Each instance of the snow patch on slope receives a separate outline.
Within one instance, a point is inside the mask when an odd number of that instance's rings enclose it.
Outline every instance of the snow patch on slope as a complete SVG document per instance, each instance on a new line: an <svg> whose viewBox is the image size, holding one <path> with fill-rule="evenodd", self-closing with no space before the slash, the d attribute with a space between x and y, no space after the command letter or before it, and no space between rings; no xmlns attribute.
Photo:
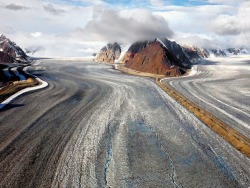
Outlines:
<svg viewBox="0 0 250 188"><path fill-rule="evenodd" d="M164 48L168 49L164 43L158 38L157 37L156 41L160 42Z"/></svg>
<svg viewBox="0 0 250 188"><path fill-rule="evenodd" d="M132 45L128 44L130 45L120 45L121 47L121 53L119 58L115 60L115 63L122 63L122 59L123 59L126 53L130 47Z"/></svg>

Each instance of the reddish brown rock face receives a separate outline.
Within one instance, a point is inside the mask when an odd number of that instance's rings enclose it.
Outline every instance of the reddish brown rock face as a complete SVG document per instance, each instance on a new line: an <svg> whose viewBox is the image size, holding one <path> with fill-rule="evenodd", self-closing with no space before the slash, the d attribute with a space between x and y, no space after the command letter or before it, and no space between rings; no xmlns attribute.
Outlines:
<svg viewBox="0 0 250 188"><path fill-rule="evenodd" d="M127 57L124 59L125 65L125 67L133 69L138 71L164 75L171 76L178 76L183 74L185 70L178 66L181 63L166 49L157 41L153 42L148 44L145 48L140 51L136 53L134 53L128 52L125 56Z"/></svg>

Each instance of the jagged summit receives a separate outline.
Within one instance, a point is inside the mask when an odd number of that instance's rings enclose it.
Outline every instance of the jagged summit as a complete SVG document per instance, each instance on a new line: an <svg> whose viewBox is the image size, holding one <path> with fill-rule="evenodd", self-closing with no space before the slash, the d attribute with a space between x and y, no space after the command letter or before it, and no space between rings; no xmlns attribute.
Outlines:
<svg viewBox="0 0 250 188"><path fill-rule="evenodd" d="M232 55L249 54L247 53L249 53L247 49L243 48L227 48L226 51Z"/></svg>
<svg viewBox="0 0 250 188"><path fill-rule="evenodd" d="M183 50L185 54L186 54L190 61L194 62L193 63L200 60L204 58L208 58L210 55L209 51L208 51L205 49L196 47L191 45L185 44L183 45L182 46Z"/></svg>
<svg viewBox="0 0 250 188"><path fill-rule="evenodd" d="M118 43L108 44L102 48L95 58L95 60L99 62L116 63L123 63L125 67L133 69L138 71L151 73L158 74L162 74L170 76L177 76L181 75L185 73L187 69L190 69L193 63L199 63L202 59L210 57L221 57L233 55L244 54L248 51L244 49L230 48L224 50L218 49L210 49L200 48L190 45L180 45L174 41L172 41L166 38L158 38L151 40L139 41L135 42L131 45L119 45Z"/></svg>
<svg viewBox="0 0 250 188"><path fill-rule="evenodd" d="M173 42L163 39L156 39L152 41L146 41L134 42L128 50L126 56L124 60L125 67L129 68L143 72L146 72L171 76L177 76L181 75L185 73L186 69L190 68L191 63L185 55L180 46L176 44L170 44Z"/></svg>
<svg viewBox="0 0 250 188"><path fill-rule="evenodd" d="M248 52L246 49L242 48L236 48L218 49L212 49L200 48L187 44L183 44L185 45L182 45L183 50L187 55L191 61L193 61L201 58L216 57L223 57L236 55L247 54Z"/></svg>
<svg viewBox="0 0 250 188"><path fill-rule="evenodd" d="M116 42L112 44L107 44L107 45L103 47L97 55L95 59L96 61L100 62L115 63L115 59L116 60L120 57L121 51L121 46L117 43Z"/></svg>
<svg viewBox="0 0 250 188"><path fill-rule="evenodd" d="M183 74L191 67L191 63L187 56L184 52L181 46L175 42L164 38L165 39L159 39L140 41L135 42L130 46L126 45L126 47L122 47L117 43L112 44L108 44L102 48L95 59L95 60L99 62L116 63L124 63L125 67L144 72L147 72L157 74L161 74L171 76L178 76ZM121 49L123 49L122 54Z"/></svg>
<svg viewBox="0 0 250 188"><path fill-rule="evenodd" d="M0 36L0 62L3 63L26 63L30 61L29 57L25 54L25 53L16 43L12 41L2 34Z"/></svg>
<svg viewBox="0 0 250 188"><path fill-rule="evenodd" d="M190 60L189 59L185 53L184 52L181 46L174 41L171 41L166 38L161 39L157 38L156 41L158 41L173 54L181 61L183 66L185 66L185 68L190 68L191 64Z"/></svg>

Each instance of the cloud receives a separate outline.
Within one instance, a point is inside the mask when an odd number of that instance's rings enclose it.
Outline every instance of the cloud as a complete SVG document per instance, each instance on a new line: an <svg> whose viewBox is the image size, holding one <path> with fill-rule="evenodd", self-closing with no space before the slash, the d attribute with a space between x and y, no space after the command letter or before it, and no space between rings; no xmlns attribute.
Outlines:
<svg viewBox="0 0 250 188"><path fill-rule="evenodd" d="M29 9L29 7L15 4L8 4L4 6L3 7L3 8L15 11L27 9Z"/></svg>
<svg viewBox="0 0 250 188"><path fill-rule="evenodd" d="M211 27L213 31L220 35L236 35L240 33L241 32L239 27L238 26L238 21L236 17L235 16L225 15L220 15L211 23Z"/></svg>
<svg viewBox="0 0 250 188"><path fill-rule="evenodd" d="M45 50L44 49L44 47L42 46L36 45L34 46L30 46L24 49L25 53L30 54L28 55L33 55L38 52L41 51Z"/></svg>
<svg viewBox="0 0 250 188"><path fill-rule="evenodd" d="M50 13L54 15L58 15L66 12L66 11L62 9L56 8L51 4L47 4L49 5L45 5L43 6L44 10L45 10Z"/></svg>
<svg viewBox="0 0 250 188"><path fill-rule="evenodd" d="M11 34L15 32L15 29L13 27L7 26L4 27L0 26L0 35L3 34L10 33Z"/></svg>
<svg viewBox="0 0 250 188"><path fill-rule="evenodd" d="M10 39L15 42L23 49L27 48L28 49L38 50L35 55L40 57L55 56L82 56L91 55L90 50L83 50L86 49L91 48L97 52L104 44L95 43L91 44L79 44L79 42L83 42L83 39L72 36L70 33L80 26L84 26L92 17L92 7L68 5L57 3L51 3L55 9L63 10L67 13L62 13L57 16L43 8L49 4L44 1L36 0L25 0L25 6L30 7L29 11L13 11L2 7L0 1L0 15L1 19L0 30L0 34L4 34ZM21 0L8 0L8 4L19 4ZM82 51L77 50L82 48Z"/></svg>
<svg viewBox="0 0 250 188"><path fill-rule="evenodd" d="M34 33L30 33L32 37L36 37L35 38L42 36L42 33L40 32L32 32Z"/></svg>
<svg viewBox="0 0 250 188"><path fill-rule="evenodd" d="M62 35L57 35L53 34L43 33L41 37L31 37L31 33L21 32L18 32L11 34L5 36L7 37L13 41L22 48L22 49L27 50L32 53L35 52L35 56L42 57L76 57L91 56L94 52L98 52L106 43L101 42L97 41L92 41L86 42L82 40L78 37L68 34Z"/></svg>
<svg viewBox="0 0 250 188"><path fill-rule="evenodd" d="M245 1L247 0L236 0L238 1L232 0L226 0L228 1L222 0L207 0L208 3L225 4L238 4Z"/></svg>
<svg viewBox="0 0 250 188"><path fill-rule="evenodd" d="M153 6L160 7L158 6L163 6L164 5L164 1L162 0L150 0L151 5Z"/></svg>
<svg viewBox="0 0 250 188"><path fill-rule="evenodd" d="M130 43L136 40L151 39L157 37L166 37L184 43L189 43L199 46L205 46L209 48L250 46L250 26L249 21L250 5L248 0L240 0L236 1L230 0L203 0L210 3L190 3L189 6L181 5L181 1L177 1L179 6L175 6L175 0L130 0L131 4L124 1L104 0L29 0L22 1L18 0L0 1L0 18L1 16L0 33L4 34L23 48L39 49L35 54L38 56L80 56L91 55L92 52L98 52L100 48L108 42L113 42ZM226 24L221 24L223 16L226 21ZM144 7L144 10L136 8L137 7ZM160 6L163 1L164 5Z"/></svg>
<svg viewBox="0 0 250 188"><path fill-rule="evenodd" d="M160 15L168 20L171 28L175 31L175 35L172 39L185 43L190 43L197 46L211 48L240 47L249 47L250 29L250 1L242 0L236 1L230 0L226 2L222 0L210 0L209 3L215 3L215 5L211 5L189 6L188 7L182 6L167 6L155 12L154 14Z"/></svg>
<svg viewBox="0 0 250 188"><path fill-rule="evenodd" d="M171 28L175 31L187 32L198 33L207 33L209 32L208 25L209 25L211 21L216 19L218 15L225 14L235 14L235 12L237 12L233 6L225 5L203 5L201 6L188 7L182 6L168 6L164 9L166 10L157 11L153 13L161 16L168 20L169 20L169 24Z"/></svg>
<svg viewBox="0 0 250 188"><path fill-rule="evenodd" d="M249 20L250 14L250 2L245 2L240 5L236 14L234 15L227 14L221 15L220 15L214 20L210 22L210 29L214 32L219 35L237 35L246 33L250 33L250 18Z"/></svg>
<svg viewBox="0 0 250 188"><path fill-rule="evenodd" d="M119 12L115 10L102 7L95 7L93 13L93 17L91 21L89 21L83 29L77 29L80 34L87 39L94 40L98 40L110 42L114 42L115 41L123 43L130 43L135 41L140 40L152 39L158 37L169 37L173 35L173 31L169 27L167 21L163 18L161 16L153 15L150 11L142 9L137 9L130 11Z"/></svg>
<svg viewBox="0 0 250 188"><path fill-rule="evenodd" d="M176 42L182 44L189 44L200 48L215 49L219 49L227 47L229 47L223 43L217 39L213 37L208 37L204 35L200 35L191 33L187 34L188 33L178 33L175 37Z"/></svg>

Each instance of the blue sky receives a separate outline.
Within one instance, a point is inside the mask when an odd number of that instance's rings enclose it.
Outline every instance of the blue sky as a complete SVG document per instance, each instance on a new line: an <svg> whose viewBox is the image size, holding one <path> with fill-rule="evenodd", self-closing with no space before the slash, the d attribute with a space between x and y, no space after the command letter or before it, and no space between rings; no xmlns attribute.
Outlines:
<svg viewBox="0 0 250 188"><path fill-rule="evenodd" d="M123 0L119 1L111 0L103 0L103 1L112 5L123 5L140 6L138 7L145 6L145 5L150 7L151 3L150 1L136 0ZM195 6L199 5L212 4L205 1L199 1L191 0L193 1L187 0L170 0L166 1L162 1L163 5L167 6L168 5L188 6Z"/></svg>
<svg viewBox="0 0 250 188"><path fill-rule="evenodd" d="M148 0L118 0L120 1L114 0L101 0L98 2L106 4L110 6L114 6L133 7L141 8L144 7L151 7L152 5L152 1ZM206 0L165 0L160 0L157 2L162 2L160 3L165 6L171 5L182 6L192 6L209 5L213 5L220 4L222 3L213 3L209 2ZM83 1L85 0L52 0L51 2L73 5L78 6L87 6L91 5L96 4L97 1L94 3L89 0ZM154 1L156 2L158 1L156 0Z"/></svg>

